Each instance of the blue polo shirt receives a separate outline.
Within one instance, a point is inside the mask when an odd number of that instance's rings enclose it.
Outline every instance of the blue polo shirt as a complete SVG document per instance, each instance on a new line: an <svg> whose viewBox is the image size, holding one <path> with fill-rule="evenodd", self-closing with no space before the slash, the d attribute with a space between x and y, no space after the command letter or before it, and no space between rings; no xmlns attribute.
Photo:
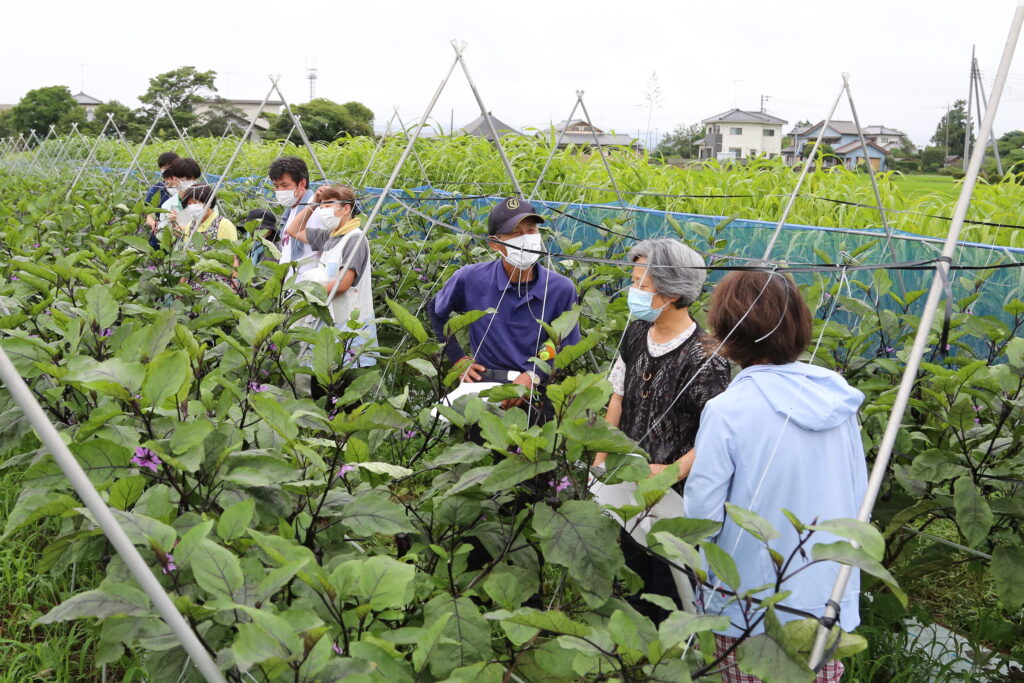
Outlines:
<svg viewBox="0 0 1024 683"><path fill-rule="evenodd" d="M538 264L534 268L534 278L529 282L521 283L511 282L500 258L493 261L463 266L448 281L426 308L437 338L447 341L446 353L453 363L468 354L487 369L528 371L535 369L528 359L537 355L541 344L548 338L537 320L542 319L548 324L577 303L576 287L571 280ZM454 338L447 340L442 329L450 315L495 308L497 313L485 316L470 325L469 335L473 353L466 354ZM577 325L562 343L570 346L579 342L580 333Z"/></svg>

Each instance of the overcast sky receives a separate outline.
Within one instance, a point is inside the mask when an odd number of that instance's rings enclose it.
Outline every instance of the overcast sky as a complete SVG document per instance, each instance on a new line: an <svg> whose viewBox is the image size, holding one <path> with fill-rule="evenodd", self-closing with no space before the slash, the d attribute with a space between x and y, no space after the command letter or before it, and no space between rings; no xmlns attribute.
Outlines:
<svg viewBox="0 0 1024 683"><path fill-rule="evenodd" d="M307 3L222 0L201 3L104 0L100 3L52 0L43 7L30 2L7 3L0 43L0 103L14 103L30 89L57 84L82 89L93 97L136 105L151 76L185 65L217 71L219 93L232 98L262 99L269 85L267 73L281 74L281 89L292 104L309 100L306 65L318 65L317 95L340 101L359 100L374 110L381 128L396 105L407 123L419 117L452 60L451 38L467 41L466 60L486 105L496 116L516 127L542 126L566 118L580 88L596 126L644 136L650 116L652 136L735 107L757 110L761 95L770 95L765 110L792 123L823 118L847 70L862 123L902 128L917 144L927 143L948 102L967 95L971 46L975 44L986 87L990 89L1016 0L861 0L857 2L734 0L730 2L647 1L566 3L553 0L426 2ZM480 113L463 75L457 70L433 112L443 126L465 124ZM1020 50L996 122L997 133L1024 126L1024 52ZM663 100L651 113L644 97L655 72ZM835 118L851 118L844 102Z"/></svg>

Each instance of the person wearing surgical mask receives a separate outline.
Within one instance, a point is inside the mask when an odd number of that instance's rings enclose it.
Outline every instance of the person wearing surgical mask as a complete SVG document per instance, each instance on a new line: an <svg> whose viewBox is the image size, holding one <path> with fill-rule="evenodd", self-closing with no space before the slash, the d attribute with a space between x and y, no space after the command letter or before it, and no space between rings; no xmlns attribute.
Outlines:
<svg viewBox="0 0 1024 683"><path fill-rule="evenodd" d="M627 255L633 265L627 299L630 320L620 342L619 352L609 376L612 392L605 419L639 445L647 453L652 476L672 465L678 465L676 490L680 495L695 458L694 446L705 403L727 389L731 374L729 362L715 353L712 340L690 316L689 309L700 294L706 276L704 259L678 239L640 240ZM628 567L644 580L644 591L668 597L682 609L684 599L670 570L639 545L629 533L622 532L621 543ZM637 599L633 606L658 622L668 614L649 603ZM598 453L593 464L599 468L605 466L606 454ZM682 517L682 507L675 512Z"/></svg>
<svg viewBox="0 0 1024 683"><path fill-rule="evenodd" d="M181 232L191 221L184 211L184 205L180 198L180 193L197 184L202 175L200 166L194 159L186 158L177 158L162 173L163 182L169 197L160 207L164 210L156 224L152 228L154 236L158 236L164 226L170 226Z"/></svg>
<svg viewBox="0 0 1024 683"><path fill-rule="evenodd" d="M221 240L238 241L237 227L229 220L219 213L213 187L205 184L199 184L183 189L178 195L184 207L182 212L188 222L182 230L183 240L190 246L186 248L199 248L205 251L213 247L216 241ZM233 260L234 271L230 277L205 272L191 278L194 289L200 289L203 282L218 280L230 286L237 286L237 269L240 262L236 256ZM198 235L202 235L203 240L197 240Z"/></svg>
<svg viewBox="0 0 1024 683"><path fill-rule="evenodd" d="M542 356L542 349L557 349L580 342L580 333L577 325L562 339L549 339L540 322L550 323L577 304L577 291L572 281L541 264L547 247L539 228L545 221L527 201L515 198L502 199L489 213L487 230L490 248L500 256L496 260L464 266L458 269L426 306L435 335L445 344L445 352L451 362L460 369L462 382L490 381L503 383L512 382L534 390L542 381L542 369L530 359ZM444 327L449 317L471 311L496 310L469 325L470 350L464 350L454 336L445 334ZM523 403L521 399L509 399L502 403L505 408Z"/></svg>
<svg viewBox="0 0 1024 683"><path fill-rule="evenodd" d="M299 157L285 156L276 159L271 163L268 173L274 192L273 202L278 205L284 207L279 224L280 242L277 246L281 254L280 263L298 262L297 271L301 278L302 274L316 267L320 256L319 252L288 234L287 228L313 201L313 191L309 189L309 174L307 164ZM318 222L314 220L313 227L319 227Z"/></svg>
<svg viewBox="0 0 1024 683"><path fill-rule="evenodd" d="M287 227L289 236L307 245L321 255L318 266L306 272L303 279L322 284L328 296L333 295L330 306L332 317L337 327L344 330L352 330L348 322L354 318L360 322L356 337L347 342L346 353L352 363L361 367L368 367L377 363L374 354L370 349L377 347L369 242L362 230L354 190L341 184L318 187L309 206L305 207Z"/></svg>

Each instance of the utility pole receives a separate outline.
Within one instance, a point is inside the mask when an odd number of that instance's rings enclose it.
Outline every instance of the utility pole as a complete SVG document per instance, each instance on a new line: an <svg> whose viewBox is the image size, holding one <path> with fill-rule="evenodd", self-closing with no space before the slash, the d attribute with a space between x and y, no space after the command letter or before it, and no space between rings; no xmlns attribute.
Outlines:
<svg viewBox="0 0 1024 683"><path fill-rule="evenodd" d="M969 161L970 149L970 139L973 133L973 127L971 120L973 97L975 54L975 46L972 44L972 51L970 75L969 87L967 101L966 118L964 124L964 150L962 162L963 171L966 173Z"/></svg>
<svg viewBox="0 0 1024 683"><path fill-rule="evenodd" d="M944 120L945 146L945 151L942 165L944 166L949 155L949 136L950 114L950 104L947 102L946 113Z"/></svg>

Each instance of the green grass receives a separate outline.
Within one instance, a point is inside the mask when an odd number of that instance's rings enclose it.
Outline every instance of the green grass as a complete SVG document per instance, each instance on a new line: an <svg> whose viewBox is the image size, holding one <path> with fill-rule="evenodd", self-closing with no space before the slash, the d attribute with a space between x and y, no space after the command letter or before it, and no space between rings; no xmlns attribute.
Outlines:
<svg viewBox="0 0 1024 683"><path fill-rule="evenodd" d="M960 188L960 183L949 176L933 175L904 175L895 177L894 182L908 199L917 199L928 195L939 194L955 199L958 195ZM866 177L865 182L870 183Z"/></svg>
<svg viewBox="0 0 1024 683"><path fill-rule="evenodd" d="M0 683L22 683L38 681L80 682L101 680L100 672L94 668L93 646L98 637L98 626L85 620L34 628L31 622L73 594L71 572L40 572L37 567L41 553L56 534L56 524L48 523L31 527L5 540L0 546L0 663ZM21 489L19 475L12 473L0 473L0 521L5 521ZM100 577L95 567L79 565L75 577L79 589L86 584L98 582ZM121 671L109 668L107 681L132 680Z"/></svg>

